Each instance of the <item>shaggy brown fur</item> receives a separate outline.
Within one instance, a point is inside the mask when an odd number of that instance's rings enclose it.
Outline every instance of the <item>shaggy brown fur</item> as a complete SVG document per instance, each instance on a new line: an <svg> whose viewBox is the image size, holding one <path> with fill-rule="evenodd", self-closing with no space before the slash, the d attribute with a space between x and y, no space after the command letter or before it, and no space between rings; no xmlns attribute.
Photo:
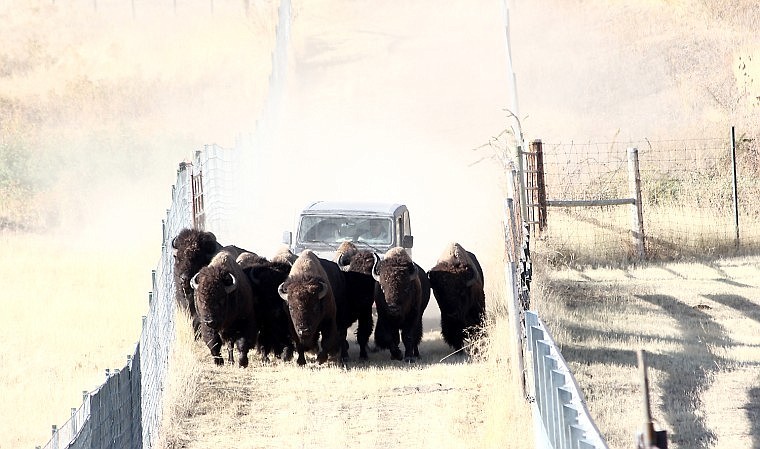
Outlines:
<svg viewBox="0 0 760 449"><path fill-rule="evenodd" d="M208 266L201 268L197 275L190 281L195 287L195 298L202 337L217 364L224 364L221 354L221 346L225 343L229 344L229 360L233 363L232 348L236 344L240 355L239 365L244 368L248 363L248 352L257 340L258 327L254 311L254 300L250 282L240 266L235 261L242 251L235 247L225 247L212 259Z"/></svg>
<svg viewBox="0 0 760 449"><path fill-rule="evenodd" d="M271 260L274 262L282 263L286 263L290 265L294 264L298 256L293 253L288 247L282 247L275 253Z"/></svg>
<svg viewBox="0 0 760 449"><path fill-rule="evenodd" d="M195 333L198 338L200 325L197 316L193 290L190 286L190 279L204 266L208 265L212 258L222 247L213 233L194 229L185 228L181 230L172 241L172 247L174 255L173 274L175 286L175 296L178 306L182 309L188 311L192 319Z"/></svg>
<svg viewBox="0 0 760 449"><path fill-rule="evenodd" d="M343 271L352 271L362 273L367 275L371 275L372 267L374 263L374 256L373 252L366 250L359 250L352 242L344 241L339 247L336 252L335 261Z"/></svg>
<svg viewBox="0 0 760 449"><path fill-rule="evenodd" d="M318 257L311 250L305 250L299 256L291 268L288 278L279 288L280 294L287 302L291 320L293 336L298 354L297 364L302 365L306 364L305 351L318 351L317 361L321 364L328 360L336 363L340 346L336 317L337 311L336 302L329 279ZM321 349L318 348L321 336Z"/></svg>
<svg viewBox="0 0 760 449"><path fill-rule="evenodd" d="M430 297L430 285L426 272L414 262L404 249L396 247L387 252L383 261L378 257L372 270L373 276L378 284L375 289L375 302L378 314L378 319L375 331L375 341L378 348L390 350L392 359L402 360L402 356L399 347L399 330L405 349L403 359L413 363L419 356L418 346L422 337L422 316Z"/></svg>
<svg viewBox="0 0 760 449"><path fill-rule="evenodd" d="M249 268L256 265L263 264L268 262L265 258L258 255L254 253L246 251L242 253L237 257L236 262L242 269Z"/></svg>
<svg viewBox="0 0 760 449"><path fill-rule="evenodd" d="M360 349L360 358L364 360L368 359L367 345L374 326L373 313L375 282L371 275L374 258L374 253L370 251L360 250L352 243L344 240L336 252L335 261L344 274L347 295L345 312L339 320L339 324L343 324L346 329L351 326L354 322L358 322L356 333L357 339ZM347 359L347 347L344 355Z"/></svg>
<svg viewBox="0 0 760 449"><path fill-rule="evenodd" d="M256 319L259 325L259 333L257 345L264 361L268 360L269 354L273 353L277 357L287 361L291 359L295 350L295 345L291 333L291 326L287 304L278 294L278 286L287 279L291 268L291 264L265 261L244 269L251 282L254 298Z"/></svg>
<svg viewBox="0 0 760 449"><path fill-rule="evenodd" d="M441 312L441 319L442 335L447 344L456 349L460 349L464 346L464 342L470 333L478 327L482 326L485 315L485 299L482 269L474 254L470 253L457 243L450 243L435 266L428 273L432 289Z"/></svg>

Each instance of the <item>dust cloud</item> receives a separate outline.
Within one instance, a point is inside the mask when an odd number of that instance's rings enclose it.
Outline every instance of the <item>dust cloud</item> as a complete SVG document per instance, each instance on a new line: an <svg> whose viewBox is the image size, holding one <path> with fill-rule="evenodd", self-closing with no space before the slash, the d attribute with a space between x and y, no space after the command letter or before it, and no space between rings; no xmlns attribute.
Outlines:
<svg viewBox="0 0 760 449"><path fill-rule="evenodd" d="M345 2L322 1L296 6L291 38L291 57L284 97L271 148L254 148L249 166L252 187L244 190L250 206L247 214L253 226L240 239L249 241L252 248L268 254L278 247L282 231L292 229L295 214L300 207L313 200L387 201L409 205L415 242L414 256L423 267L430 268L448 241L458 241L475 252L490 252L498 246L502 202L501 165L492 159L494 148L476 149L508 126L504 105L508 101L503 23L500 2L453 2L442 8L435 2L384 2L381 6L369 1Z"/></svg>

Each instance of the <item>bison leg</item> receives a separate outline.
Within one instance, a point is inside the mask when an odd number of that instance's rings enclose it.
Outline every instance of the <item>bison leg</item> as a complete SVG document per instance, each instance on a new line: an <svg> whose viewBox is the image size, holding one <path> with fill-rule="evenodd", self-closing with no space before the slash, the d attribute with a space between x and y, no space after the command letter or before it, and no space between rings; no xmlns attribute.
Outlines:
<svg viewBox="0 0 760 449"><path fill-rule="evenodd" d="M339 334L340 354L341 363L345 364L349 360L349 356L348 352L349 346L347 339L347 329L341 329Z"/></svg>
<svg viewBox="0 0 760 449"><path fill-rule="evenodd" d="M228 363L230 364L234 364L234 344L231 340L228 345Z"/></svg>
<svg viewBox="0 0 760 449"><path fill-rule="evenodd" d="M246 338L241 338L236 341L237 350L239 351L240 357L238 362L240 367L244 368L248 366L249 362L248 353L251 348L250 341Z"/></svg>
<svg viewBox="0 0 760 449"><path fill-rule="evenodd" d="M221 354L222 341L220 335L214 330L203 324L201 324L200 329L203 339L209 349L214 361L215 365L224 365L224 360Z"/></svg>
<svg viewBox="0 0 760 449"><path fill-rule="evenodd" d="M389 348L391 355L391 360L402 360L403 356L402 357L402 352L399 347L400 342L399 341L399 332L397 329L393 329L390 335L391 337L391 344Z"/></svg>
<svg viewBox="0 0 760 449"><path fill-rule="evenodd" d="M406 330L402 330L402 338L404 345L405 349L404 354L404 361L410 363L415 363L418 357L419 357L419 353L417 349L417 345L414 344L413 339L414 338L412 333Z"/></svg>
<svg viewBox="0 0 760 449"><path fill-rule="evenodd" d="M375 343L378 348L390 350L392 360L402 360L403 355L399 347L399 336L398 329L393 328L386 323L382 316L378 316L377 324L375 328Z"/></svg>
<svg viewBox="0 0 760 449"><path fill-rule="evenodd" d="M297 348L298 356L297 361L298 366L302 366L306 364L305 351L304 347L298 343Z"/></svg>
<svg viewBox="0 0 760 449"><path fill-rule="evenodd" d="M281 353L281 359L286 362L292 360L294 353L294 348L291 346L286 346L282 352Z"/></svg>
<svg viewBox="0 0 760 449"><path fill-rule="evenodd" d="M422 327L421 318L410 327L402 329L402 338L405 348L404 357L404 361L411 363L414 363L420 357L418 346L422 338Z"/></svg>
<svg viewBox="0 0 760 449"><path fill-rule="evenodd" d="M372 309L368 307L359 318L356 334L358 343L360 348L360 359L364 360L368 360L367 346L372 330L373 326Z"/></svg>

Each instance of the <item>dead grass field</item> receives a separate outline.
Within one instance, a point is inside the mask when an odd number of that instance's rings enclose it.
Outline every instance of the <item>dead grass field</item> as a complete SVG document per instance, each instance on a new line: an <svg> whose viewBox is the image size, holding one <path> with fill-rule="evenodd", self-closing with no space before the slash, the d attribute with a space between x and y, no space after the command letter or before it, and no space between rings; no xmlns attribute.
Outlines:
<svg viewBox="0 0 760 449"><path fill-rule="evenodd" d="M756 256L697 263L670 263L618 269L537 270L533 300L543 319L547 322L587 399L591 414L612 448L630 448L635 432L641 430L643 410L635 350L644 349L648 354L653 416L660 428L668 430L670 448L760 448L760 403L757 398L760 380L760 260Z"/></svg>
<svg viewBox="0 0 760 449"><path fill-rule="evenodd" d="M70 241L66 235L41 235L0 232L0 270L1 300L5 324L0 327L0 393L0 416L3 422L0 448L32 447L43 444L50 438L51 424L62 425L70 416L69 408L78 408L82 402L82 391L91 391L105 381L105 369L122 368L134 350L140 334L140 315L147 313L150 271L142 267L146 260L153 260L153 248L115 242L111 246L112 253L81 241Z"/></svg>

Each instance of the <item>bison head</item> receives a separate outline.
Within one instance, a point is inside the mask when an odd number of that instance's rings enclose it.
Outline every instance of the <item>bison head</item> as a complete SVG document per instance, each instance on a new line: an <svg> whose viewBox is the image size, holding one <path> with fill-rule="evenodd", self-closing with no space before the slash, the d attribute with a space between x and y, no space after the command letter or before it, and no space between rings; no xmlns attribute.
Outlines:
<svg viewBox="0 0 760 449"><path fill-rule="evenodd" d="M394 248L386 254L386 258L382 260L374 253L374 263L371 271L380 288L382 293L376 302L377 307L387 312L389 316L394 317L405 316L419 299L420 291L420 283L418 269L406 252L400 248Z"/></svg>
<svg viewBox="0 0 760 449"><path fill-rule="evenodd" d="M190 278L204 266L208 264L221 247L213 233L199 230L185 228L172 241L172 247L174 255L174 274L177 279L179 284L186 296L192 295L190 283Z"/></svg>
<svg viewBox="0 0 760 449"><path fill-rule="evenodd" d="M213 329L218 330L225 323L228 306L230 302L228 296L236 290L237 286L237 281L234 275L225 269L215 266L207 266L200 269L198 273L191 278L190 285L195 292L195 301L197 312L201 322Z"/></svg>
<svg viewBox="0 0 760 449"><path fill-rule="evenodd" d="M312 277L295 277L287 280L278 287L278 292L282 299L286 301L295 331L301 341L308 341L315 338L327 308L327 304L330 287L324 280Z"/></svg>

